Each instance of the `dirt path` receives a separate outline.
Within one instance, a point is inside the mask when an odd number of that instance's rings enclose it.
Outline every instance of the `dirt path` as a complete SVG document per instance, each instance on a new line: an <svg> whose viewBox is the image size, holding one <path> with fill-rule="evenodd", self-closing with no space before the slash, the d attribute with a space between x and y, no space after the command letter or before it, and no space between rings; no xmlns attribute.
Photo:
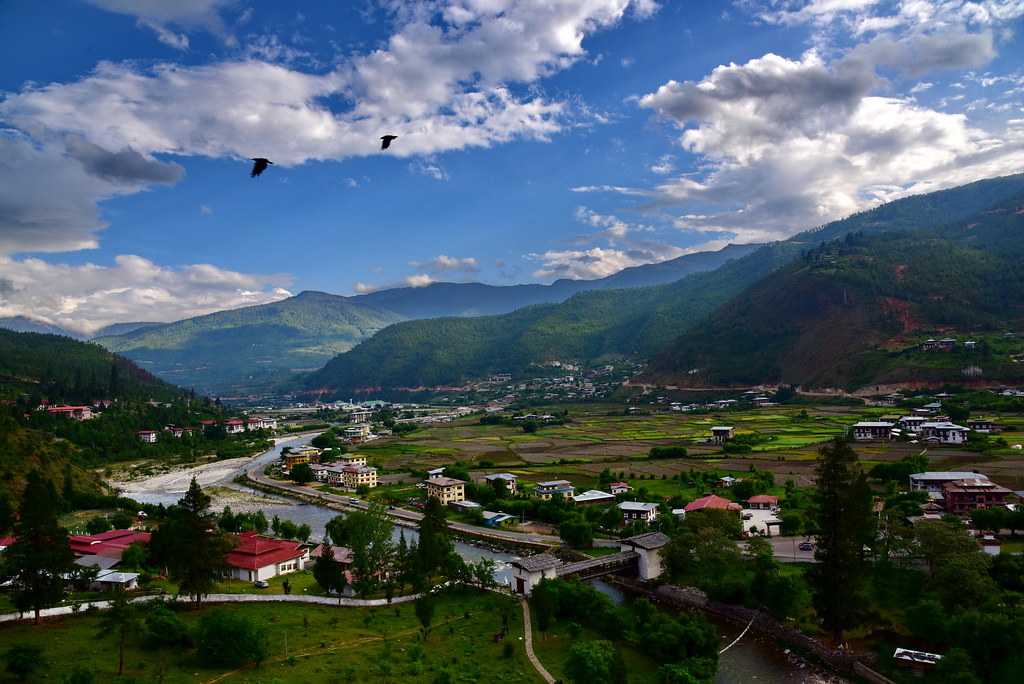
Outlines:
<svg viewBox="0 0 1024 684"><path fill-rule="evenodd" d="M523 610L524 642L527 657L538 673L544 680L548 684L554 684L556 680L544 667L534 652L533 645L531 618L528 601L525 598L521 600Z"/></svg>

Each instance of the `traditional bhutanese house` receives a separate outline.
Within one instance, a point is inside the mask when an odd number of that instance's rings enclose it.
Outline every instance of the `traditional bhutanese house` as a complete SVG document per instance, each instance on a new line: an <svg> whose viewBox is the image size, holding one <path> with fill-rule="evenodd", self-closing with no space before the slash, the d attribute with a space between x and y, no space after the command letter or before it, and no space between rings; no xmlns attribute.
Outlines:
<svg viewBox="0 0 1024 684"><path fill-rule="evenodd" d="M76 556L88 556L93 555L120 558L124 551L133 544L147 545L151 537L150 533L127 529L112 530L92 535L69 535L69 547Z"/></svg>
<svg viewBox="0 0 1024 684"><path fill-rule="evenodd" d="M881 441L890 439L892 435L892 431L895 426L894 423L886 421L861 421L852 426L853 438L857 441Z"/></svg>
<svg viewBox="0 0 1024 684"><path fill-rule="evenodd" d="M971 419L967 421L967 427L971 430L982 433L989 433L998 432L1000 429L996 423L989 419Z"/></svg>
<svg viewBox="0 0 1024 684"><path fill-rule="evenodd" d="M228 434L239 434L245 432L245 422L239 419L230 419L224 422L225 432Z"/></svg>
<svg viewBox="0 0 1024 684"><path fill-rule="evenodd" d="M953 445L964 444L967 440L968 428L947 421L923 423L920 427L921 435L929 442Z"/></svg>
<svg viewBox="0 0 1024 684"><path fill-rule="evenodd" d="M708 509L716 509L731 510L738 513L743 509L739 504L713 494L700 498L686 505L684 510L688 514L692 512Z"/></svg>
<svg viewBox="0 0 1024 684"><path fill-rule="evenodd" d="M714 444L723 445L729 440L734 437L734 428L731 426L715 426L711 428L712 437L712 441Z"/></svg>
<svg viewBox="0 0 1024 684"><path fill-rule="evenodd" d="M309 464L315 461L321 451L315 448L297 449L281 455L282 469L289 471L295 466L301 464Z"/></svg>
<svg viewBox="0 0 1024 684"><path fill-rule="evenodd" d="M658 505L654 503L650 503L633 501L625 501L618 504L618 508L622 512L624 525L637 521L653 522L657 517Z"/></svg>
<svg viewBox="0 0 1024 684"><path fill-rule="evenodd" d="M53 406L46 409L49 415L65 417L80 421L88 420L93 417L92 407L88 406L79 406L61 405L59 406Z"/></svg>
<svg viewBox="0 0 1024 684"><path fill-rule="evenodd" d="M1005 500L1014 492L987 479L977 478L971 478L947 483L943 485L943 494L944 506L947 512L959 515L966 515L978 509L1004 505Z"/></svg>
<svg viewBox="0 0 1024 684"><path fill-rule="evenodd" d="M485 476L485 479L492 487L497 488L501 482L509 495L513 495L517 494L518 477L510 473L495 473Z"/></svg>
<svg viewBox="0 0 1024 684"><path fill-rule="evenodd" d="M253 532L237 534L239 542L225 557L230 577L246 581L266 580L276 576L303 570L309 558L309 549L299 542L268 538Z"/></svg>
<svg viewBox="0 0 1024 684"><path fill-rule="evenodd" d="M137 432L137 436L140 441L144 443L151 444L156 444L158 437L157 432L153 430L141 430Z"/></svg>
<svg viewBox="0 0 1024 684"><path fill-rule="evenodd" d="M573 485L568 480L555 480L551 481L538 482L533 491L534 495L543 500L551 500L556 494L566 499L572 497L575 492Z"/></svg>
<svg viewBox="0 0 1024 684"><path fill-rule="evenodd" d="M608 485L609 487L609 492L614 495L618 495L628 493L631 489L630 485L625 482L613 482Z"/></svg>
<svg viewBox="0 0 1024 684"><path fill-rule="evenodd" d="M941 494L943 487L946 483L968 479L988 479L986 475L969 471L927 471L909 475L909 486L912 491L925 491Z"/></svg>

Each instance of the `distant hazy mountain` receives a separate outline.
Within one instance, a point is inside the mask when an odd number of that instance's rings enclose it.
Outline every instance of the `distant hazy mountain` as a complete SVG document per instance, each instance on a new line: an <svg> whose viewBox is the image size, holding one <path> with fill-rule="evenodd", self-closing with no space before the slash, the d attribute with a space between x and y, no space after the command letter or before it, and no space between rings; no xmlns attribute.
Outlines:
<svg viewBox="0 0 1024 684"><path fill-rule="evenodd" d="M96 331L91 337L93 339L126 334L137 330L159 326L166 325L166 323L158 322L127 322L123 323L115 323L104 327Z"/></svg>
<svg viewBox="0 0 1024 684"><path fill-rule="evenodd" d="M709 314L765 277L801 258L801 254L852 233L868 235L935 228L978 214L1024 192L1024 174L974 183L966 186L900 200L760 248L711 271L693 274L671 284L627 290L590 291L577 294L563 303L528 307L506 315L473 318L421 320L396 324L337 358L305 380L306 387L333 390L344 396L359 390L449 384L497 371L522 372L532 363L558 359L594 360L617 355L655 357L676 338L699 325ZM760 315L770 322L775 312L767 307ZM741 326L736 334L745 334Z"/></svg>
<svg viewBox="0 0 1024 684"><path fill-rule="evenodd" d="M605 289L642 287L673 282L693 273L713 270L730 260L741 257L757 249L761 245L729 245L718 251L694 253L663 262L628 268L605 278L590 280L560 279L549 285L529 284L501 286L476 283L435 283L428 286L395 288L352 297L352 302L394 312L408 319L434 318L449 316L475 316L507 313L531 305L561 302L580 292Z"/></svg>
<svg viewBox="0 0 1024 684"><path fill-rule="evenodd" d="M265 387L294 372L318 369L339 352L343 352L388 325L401 320L445 316L472 316L509 312L537 303L560 302L582 291L673 281L692 273L709 270L758 248L754 245L729 246L719 251L687 255L662 263L632 268L601 280L560 280L551 285L494 286L475 283L437 283L421 288L397 288L349 298L310 291L280 302L213 314L168 324L138 323L107 327L94 340L132 359L158 375L176 384L216 394L236 394Z"/></svg>
<svg viewBox="0 0 1024 684"><path fill-rule="evenodd" d="M355 304L347 298L318 292L304 292L297 296L273 303L220 312L167 324L138 329L123 335L98 338L97 342L132 359L144 368L182 387L192 387L205 392L229 395L267 386L294 372L319 368L329 359L386 326L401 319L400 315Z"/></svg>
<svg viewBox="0 0 1024 684"><path fill-rule="evenodd" d="M8 317L0 318L0 329L10 330L16 332L32 332L37 333L59 335L76 339L83 339L85 338L81 335L59 326L46 323L38 320L23 316Z"/></svg>

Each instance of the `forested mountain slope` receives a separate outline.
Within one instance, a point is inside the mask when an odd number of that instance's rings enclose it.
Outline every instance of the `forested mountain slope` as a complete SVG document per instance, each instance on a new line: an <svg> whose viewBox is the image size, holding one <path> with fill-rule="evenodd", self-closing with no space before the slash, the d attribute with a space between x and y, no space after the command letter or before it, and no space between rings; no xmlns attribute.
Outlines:
<svg viewBox="0 0 1024 684"><path fill-rule="evenodd" d="M801 253L853 232L867 235L934 228L978 213L1024 191L1024 175L1014 175L899 200L761 248L709 272L694 274L668 285L627 290L594 291L579 294L560 304L531 307L504 316L414 321L397 324L332 360L324 369L307 377L306 388L334 391L343 394L359 390L451 384L497 371L522 372L531 364L556 359L595 361L606 355L654 355L710 313L764 277L800 258Z"/></svg>

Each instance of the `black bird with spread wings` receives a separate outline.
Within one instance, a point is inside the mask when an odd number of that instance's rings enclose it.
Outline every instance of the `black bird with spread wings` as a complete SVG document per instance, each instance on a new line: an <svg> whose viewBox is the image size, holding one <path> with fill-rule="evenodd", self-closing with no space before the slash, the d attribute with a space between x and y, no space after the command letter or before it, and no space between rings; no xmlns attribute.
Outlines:
<svg viewBox="0 0 1024 684"><path fill-rule="evenodd" d="M389 134L387 135L381 136L380 140L382 141L381 148L383 150L387 150L390 146L392 141L398 138L398 136Z"/></svg>
<svg viewBox="0 0 1024 684"><path fill-rule="evenodd" d="M251 173L251 178L259 177L268 166L274 163L265 158L251 158L254 163Z"/></svg>

